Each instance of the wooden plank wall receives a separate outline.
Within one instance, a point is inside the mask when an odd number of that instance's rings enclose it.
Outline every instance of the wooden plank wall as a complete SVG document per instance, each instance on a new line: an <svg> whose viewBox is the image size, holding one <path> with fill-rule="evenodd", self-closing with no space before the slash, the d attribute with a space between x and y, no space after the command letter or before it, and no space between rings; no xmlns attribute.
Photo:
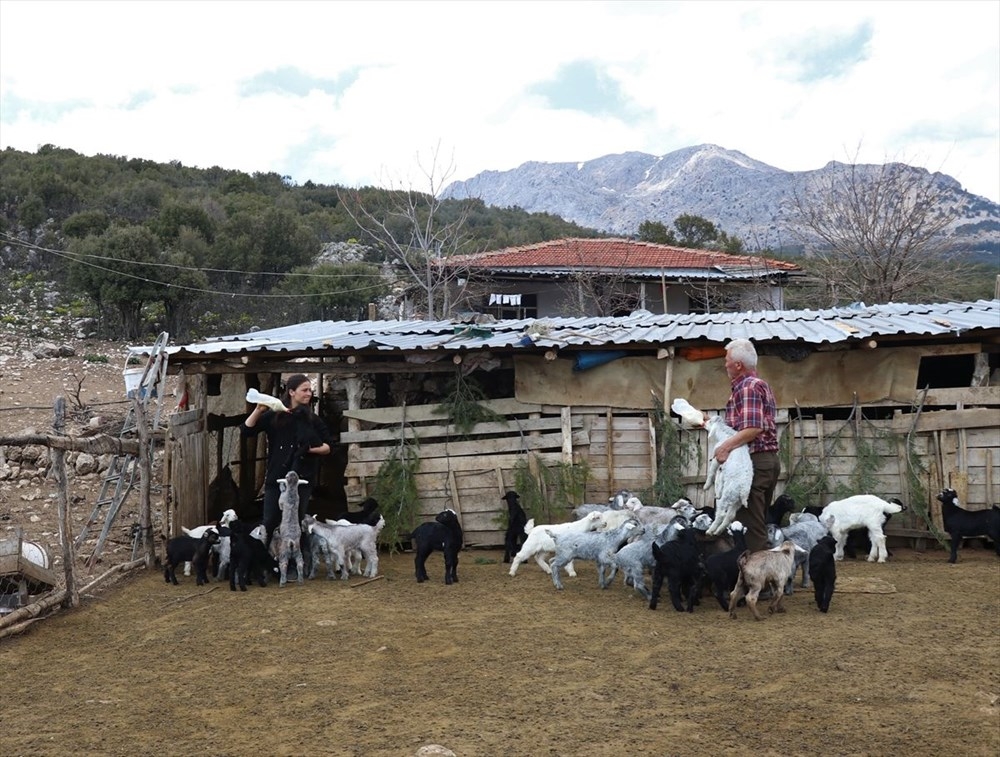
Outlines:
<svg viewBox="0 0 1000 757"><path fill-rule="evenodd" d="M459 512L467 544L473 546L496 546L502 544L503 534L496 520L504 507L501 498L505 491L514 487L514 469L531 451L543 464L554 465L572 458L574 450L587 448L590 433L584 428L584 419L561 409L503 399L483 403L507 420L481 423L462 435L434 405L366 410L347 410L344 415L361 427L341 434L341 441L348 444L348 460L345 476L348 501L354 505L368 495L380 467L403 438L419 443L418 452L421 462L416 481L420 502L420 522L431 520L442 509L451 508Z"/></svg>
<svg viewBox="0 0 1000 757"><path fill-rule="evenodd" d="M349 444L346 487L349 501L355 506L368 494L380 466L403 436L418 440L421 465L417 478L421 520L428 520L449 506L460 513L469 546L499 546L504 538L498 524L504 491L514 487L514 468L529 450L537 454L544 465L586 461L590 471L585 500L600 503L621 488L648 492L656 478L655 435L648 412L611 408L563 408L504 399L486 403L508 421L480 423L463 439L432 406L346 411L360 428L342 435L342 441ZM907 499L908 486L903 441L912 427L914 451L927 470L921 479L928 501L923 503L940 526L940 509L935 497L943 486L953 486L970 509L988 507L1000 497L1000 409L938 411L922 415L914 429L915 414L898 411L892 420L867 420L861 407L856 420L796 419L785 409L778 412L779 433L791 447L792 461L803 457L827 475L827 494L816 502L799 502L803 505L827 505L838 485L850 489L858 467L856 435L876 451L880 461L871 473L875 495ZM703 492L707 461L707 435L702 430L689 432L700 451L682 472L681 481L693 503L711 505L712 492ZM929 533L914 509L890 521L889 533ZM777 493L783 491L789 470L783 470Z"/></svg>
<svg viewBox="0 0 1000 757"><path fill-rule="evenodd" d="M827 493L820 501L797 504L823 506L836 498L830 494L839 486L851 489L858 467L856 437L875 451L880 459L872 473L873 493L884 498L898 497L908 505L917 504L927 509L936 525L941 528L940 506L935 497L945 485L955 488L964 506L971 510L985 509L1000 500L1000 409L981 408L971 411L961 409L929 412L917 418L913 413L897 412L891 420L863 420L863 407L857 420L791 419L787 410L779 410L778 431L785 444L790 444L793 463L803 457L816 469L824 471L827 477ZM683 472L682 479L688 496L698 506L709 504L713 492L702 492L707 467L707 433L694 430L702 451ZM914 453L925 469L920 479L927 498L923 503L906 502L908 489L904 442L912 428ZM912 506L906 513L892 518L887 533L930 532ZM782 492L790 472L784 468L776 492Z"/></svg>
<svg viewBox="0 0 1000 757"><path fill-rule="evenodd" d="M212 435L205 433L204 413L197 410L190 410L169 416L168 458L170 462L168 474L169 492L163 524L164 532L168 538L179 535L181 526L192 527L204 523L205 511L205 498L208 487L208 454L207 445Z"/></svg>

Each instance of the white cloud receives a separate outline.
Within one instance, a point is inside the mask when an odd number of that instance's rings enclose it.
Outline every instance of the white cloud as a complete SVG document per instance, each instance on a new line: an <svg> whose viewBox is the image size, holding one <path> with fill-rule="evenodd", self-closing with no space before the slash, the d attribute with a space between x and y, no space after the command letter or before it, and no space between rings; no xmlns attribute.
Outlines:
<svg viewBox="0 0 1000 757"><path fill-rule="evenodd" d="M435 146L456 162L455 180L486 170L507 170L527 161L574 162L634 150L658 154L701 143L715 143L786 170L806 170L855 156L866 163L897 159L950 174L975 193L1000 201L1000 4L989 2L636 2L365 2L142 3L1 1L0 6L0 146L32 151L46 142L80 151L290 175L295 180L347 184L423 183L416 157L428 161ZM559 94L561 104L580 102L584 110L553 109L544 94L569 71L580 89ZM614 102L607 113L593 107L595 92L605 87ZM247 85L284 80L296 93Z"/></svg>

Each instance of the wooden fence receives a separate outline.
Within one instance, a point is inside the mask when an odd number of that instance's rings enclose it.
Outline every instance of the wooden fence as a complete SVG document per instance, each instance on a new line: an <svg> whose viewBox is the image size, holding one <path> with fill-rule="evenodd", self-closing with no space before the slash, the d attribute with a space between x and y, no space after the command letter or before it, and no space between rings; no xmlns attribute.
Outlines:
<svg viewBox="0 0 1000 757"><path fill-rule="evenodd" d="M422 521L448 506L460 513L469 545L497 546L503 543L501 494L514 487L516 467L529 457L546 466L586 463L589 472L584 501L602 502L622 487L649 495L657 475L657 432L654 413L612 408L570 408L500 399L482 404L507 420L477 424L461 435L436 405L345 411L352 427L340 437L348 445L347 498L355 504L368 495L381 465L402 440L417 442L420 464L416 478ZM897 410L890 419L867 420L864 407L857 407L849 420L829 420L821 415L803 420L787 409L779 410L778 422L784 461L778 491L796 489L800 505L824 505L846 494L870 492L886 498L897 496L910 506L908 512L891 520L887 533L921 540L932 535L924 514L941 528L939 504L935 497L943 486L952 486L969 509L985 508L998 500L995 483L1000 475L1000 410L993 408L961 409L920 413ZM689 498L697 505L711 505L712 492L703 492L707 463L707 434L698 430L680 432L682 443L694 446L678 476Z"/></svg>

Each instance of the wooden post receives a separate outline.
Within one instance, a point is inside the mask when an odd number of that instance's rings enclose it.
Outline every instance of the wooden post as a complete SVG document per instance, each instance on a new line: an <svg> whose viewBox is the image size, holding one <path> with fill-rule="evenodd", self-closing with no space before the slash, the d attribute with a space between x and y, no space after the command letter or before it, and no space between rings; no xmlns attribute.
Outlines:
<svg viewBox="0 0 1000 757"><path fill-rule="evenodd" d="M75 566L76 558L72 535L72 523L67 495L68 487L65 462L65 450L50 446L50 455L52 462L52 468L57 484L57 502L60 538L63 556L66 592L66 600L71 608L79 605L79 594L75 579ZM65 398L59 395L55 401L53 430L56 435L63 436L65 429Z"/></svg>
<svg viewBox="0 0 1000 757"><path fill-rule="evenodd" d="M562 462L570 466L573 461L572 438L572 426L571 407L566 406L561 408L562 455Z"/></svg>
<svg viewBox="0 0 1000 757"><path fill-rule="evenodd" d="M657 448L656 429L653 414L647 414L648 430L649 454L650 463L651 485L655 485L657 480L658 470Z"/></svg>
<svg viewBox="0 0 1000 757"><path fill-rule="evenodd" d="M985 450L985 475L984 479L985 489L985 506L988 509L998 502L994 495L993 488L993 451L990 447Z"/></svg>
<svg viewBox="0 0 1000 757"><path fill-rule="evenodd" d="M606 411L606 446L607 480L609 497L615 490L614 460L613 447L613 413L610 407Z"/></svg>
<svg viewBox="0 0 1000 757"><path fill-rule="evenodd" d="M506 489L504 485L503 472L501 467L497 466L495 469L500 497L502 499L506 493Z"/></svg>
<svg viewBox="0 0 1000 757"><path fill-rule="evenodd" d="M672 402L671 392L672 376L674 365L675 350L672 346L667 348L665 358L667 361L665 369L662 404L663 402L664 413L669 413L670 406Z"/></svg>
<svg viewBox="0 0 1000 757"><path fill-rule="evenodd" d="M815 419L816 427L818 449L819 469L822 474L825 474L826 470L825 447L823 428L823 418L822 414L817 414ZM825 500L828 492L822 492L822 499ZM822 500L820 504L828 504L828 501L824 502Z"/></svg>
<svg viewBox="0 0 1000 757"><path fill-rule="evenodd" d="M957 430L957 466L958 470L966 474L968 473L967 442L967 431L964 427ZM959 401L956 405L956 410L960 411L964 409L964 403ZM965 502L964 498L962 501Z"/></svg>
<svg viewBox="0 0 1000 757"><path fill-rule="evenodd" d="M132 401L136 416L137 428L140 450L135 462L139 467L139 524L146 569L153 569L155 560L155 543L152 532L150 493L152 477L152 440L144 406L136 396Z"/></svg>
<svg viewBox="0 0 1000 757"><path fill-rule="evenodd" d="M348 375L344 381L348 410L359 410L361 405L362 393L361 381L359 375ZM362 496L366 494L367 487L365 479L351 478L346 482L349 491L352 486L360 489ZM358 418L348 417L348 432L356 432L361 430L361 422ZM359 446L357 442L350 442L347 449L348 461L355 454Z"/></svg>
<svg viewBox="0 0 1000 757"><path fill-rule="evenodd" d="M462 510L456 478L454 470L448 470L448 481L451 492L452 503L460 524L462 523ZM463 528L463 547L465 546L466 542L464 535L464 526Z"/></svg>

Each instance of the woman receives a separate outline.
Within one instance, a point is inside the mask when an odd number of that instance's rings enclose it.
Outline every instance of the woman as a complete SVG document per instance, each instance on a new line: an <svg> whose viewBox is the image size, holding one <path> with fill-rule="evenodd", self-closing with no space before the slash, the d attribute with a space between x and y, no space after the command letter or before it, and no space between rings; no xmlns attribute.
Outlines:
<svg viewBox="0 0 1000 757"><path fill-rule="evenodd" d="M269 545L274 531L282 520L278 502L280 491L278 481L293 469L308 483L299 486L299 520L304 517L312 488L316 482L320 457L331 453L333 438L325 423L312 412L313 391L310 380L303 374L294 374L285 381L285 392L281 398L289 412L276 412L261 403L257 405L241 426L241 435L245 437L255 436L263 431L267 435L268 451L265 477L262 521L267 530Z"/></svg>

